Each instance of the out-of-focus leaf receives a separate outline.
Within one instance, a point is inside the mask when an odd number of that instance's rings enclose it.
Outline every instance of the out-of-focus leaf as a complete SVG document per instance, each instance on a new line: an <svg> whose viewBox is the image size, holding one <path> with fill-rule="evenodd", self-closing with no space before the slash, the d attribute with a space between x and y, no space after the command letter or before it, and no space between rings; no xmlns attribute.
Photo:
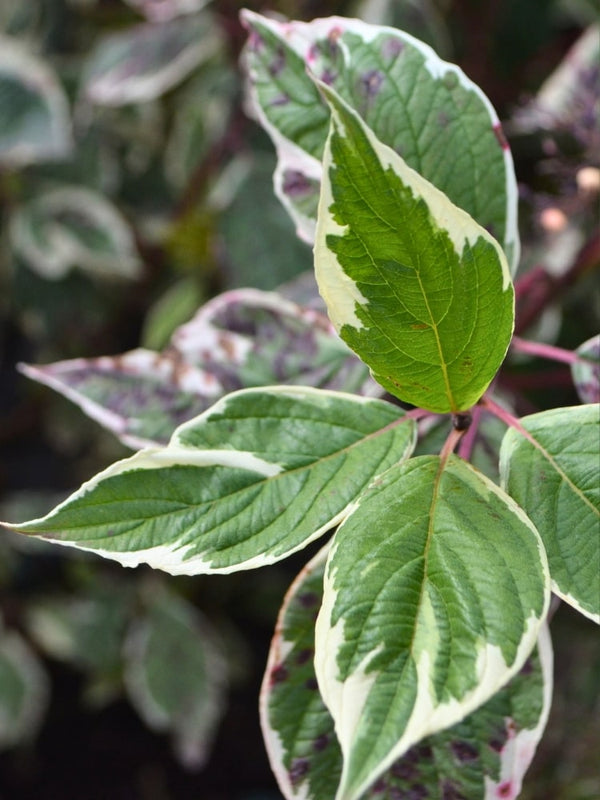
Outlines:
<svg viewBox="0 0 600 800"><path fill-rule="evenodd" d="M89 673L113 676L118 673L121 662L121 652L126 626L132 610L132 594L120 586L98 586L72 596L48 597L30 606L27 617L27 626L32 639L51 657L67 662Z"/></svg>
<svg viewBox="0 0 600 800"><path fill-rule="evenodd" d="M448 31L443 17L437 4L431 0L362 0L357 5L356 12L351 15L369 24L384 25L404 31L431 46L441 56L447 56L451 51L451 43Z"/></svg>
<svg viewBox="0 0 600 800"><path fill-rule="evenodd" d="M106 37L99 44L90 57L85 70L83 89L85 96L95 104L113 106L143 102L157 98L184 80L191 72L218 52L222 46L222 37L213 16L203 14L174 20L160 24L146 23Z"/></svg>
<svg viewBox="0 0 600 800"><path fill-rule="evenodd" d="M48 704L49 687L46 673L34 653L19 634L5 628L0 619L0 750L26 741L34 737L41 723Z"/></svg>
<svg viewBox="0 0 600 800"><path fill-rule="evenodd" d="M275 161L270 154L257 154L245 179L238 188L235 196L221 216L219 226L231 271L227 277L228 287L251 286L265 290L272 290L280 284L312 266L312 256L308 247L293 236L293 228L288 217L273 193L272 176Z"/></svg>
<svg viewBox="0 0 600 800"><path fill-rule="evenodd" d="M600 334L588 340L577 348L576 353L580 359L572 364L571 369L574 383L578 394L583 403L600 403Z"/></svg>
<svg viewBox="0 0 600 800"><path fill-rule="evenodd" d="M231 108L237 87L237 77L232 69L224 60L201 71L181 92L173 120L173 125L165 151L165 171L170 182L181 190L186 187L195 168L207 154L210 148L224 136L228 122Z"/></svg>
<svg viewBox="0 0 600 800"><path fill-rule="evenodd" d="M128 696L142 718L152 728L172 734L175 751L181 762L188 767L199 768L204 764L209 754L214 736L225 706L225 693L228 681L227 668L217 637L209 623L194 607L172 594L153 590L151 601L144 616L132 626L125 648L125 680Z"/></svg>
<svg viewBox="0 0 600 800"><path fill-rule="evenodd" d="M0 164L19 167L30 163L66 157L71 150L72 146L69 105L64 90L48 64L35 57L22 45L11 37L0 35Z"/></svg>
<svg viewBox="0 0 600 800"><path fill-rule="evenodd" d="M142 346L152 350L159 350L165 347L176 329L190 319L200 304L202 297L202 292L197 281L190 279L182 279L165 291L149 310L145 317L142 335Z"/></svg>
<svg viewBox="0 0 600 800"><path fill-rule="evenodd" d="M168 21L180 15L192 13L201 9L208 4L209 0L125 0L128 4L141 12L149 21L158 23Z"/></svg>
<svg viewBox="0 0 600 800"><path fill-rule="evenodd" d="M70 269L77 267L87 272L108 276L127 278L137 277L140 269L140 261L129 226L118 210L105 198L92 190L73 186L63 186L40 194L18 209L12 217L10 230L13 246L30 267L44 277L52 279L62 278Z"/></svg>
<svg viewBox="0 0 600 800"><path fill-rule="evenodd" d="M375 396L381 394L381 389L369 376L367 367L349 351L337 336L327 318L319 312L301 308L277 295L248 289L225 293L203 306L193 319L175 331L170 345L161 353L140 349L116 356L90 359L73 359L43 366L21 365L21 370L29 377L51 387L79 405L84 412L117 435L123 443L133 448L166 443L175 428L203 411L227 392L249 387L286 383L312 386Z"/></svg>

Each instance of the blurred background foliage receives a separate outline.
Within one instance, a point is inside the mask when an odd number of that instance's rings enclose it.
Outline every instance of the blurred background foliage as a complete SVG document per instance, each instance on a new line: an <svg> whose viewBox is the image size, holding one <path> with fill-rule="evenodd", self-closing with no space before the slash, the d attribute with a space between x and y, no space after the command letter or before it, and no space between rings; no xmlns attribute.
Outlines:
<svg viewBox="0 0 600 800"><path fill-rule="evenodd" d="M0 518L34 518L97 470L130 452L68 401L20 376L15 365L118 353L141 345L158 351L206 300L227 289L245 286L271 290L312 268L310 248L300 241L271 190L275 156L266 135L244 114L244 80L238 63L245 36L237 17L242 4L219 0L0 0ZM259 733L256 698L278 605L307 554L262 571L224 577L172 578L144 569L133 571L5 534L0 540L0 793L2 799L274 800L280 796L269 770ZM428 42L480 84L500 113L513 149L521 192L524 249L519 298L518 332L571 348L597 333L599 304L597 211L599 162L597 30L588 29L600 16L598 0L361 0L281 0L244 6L300 19L338 14L401 27ZM600 649L589 622L560 607L552 625L557 648L557 692L548 730L524 791L525 800L592 800L600 795L597 754L600 744ZM506 388L524 391L521 412L576 402L568 369L521 358L506 377Z"/></svg>

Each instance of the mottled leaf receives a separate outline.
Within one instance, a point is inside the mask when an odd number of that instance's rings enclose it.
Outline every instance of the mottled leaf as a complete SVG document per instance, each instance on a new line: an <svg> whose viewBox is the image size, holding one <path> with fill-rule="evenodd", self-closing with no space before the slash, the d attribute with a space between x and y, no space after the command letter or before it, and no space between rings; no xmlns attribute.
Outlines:
<svg viewBox="0 0 600 800"><path fill-rule="evenodd" d="M117 435L125 445L135 448L166 443L177 426L199 414L227 392L254 386L288 383L373 395L381 394L380 387L369 377L367 367L340 341L324 314L302 308L278 295L251 290L238 290L221 295L203 306L193 319L176 330L169 346L161 354L140 348L118 356L70 360L42 366L21 365L20 369L29 377L51 387L79 405L84 412Z"/></svg>
<svg viewBox="0 0 600 800"><path fill-rule="evenodd" d="M28 645L19 634L4 627L0 622L0 749L4 749L27 741L34 737L41 723L48 704L49 685L47 676L37 657Z"/></svg>
<svg viewBox="0 0 600 800"><path fill-rule="evenodd" d="M484 705L451 728L425 738L394 763L362 796L362 800L397 800L401 797L476 800L518 797L523 776L531 761L548 717L552 685L552 650L548 630L545 624L540 630L538 645L516 676ZM314 669L314 620L322 599L324 566L327 553L325 548L304 569L290 588L282 607L271 647L260 699L261 723L272 768L286 800L334 798L342 770L342 756L335 734L333 720L319 694Z"/></svg>
<svg viewBox="0 0 600 800"><path fill-rule="evenodd" d="M65 92L49 65L35 57L20 43L11 37L0 35L0 164L19 167L31 163L65 157L72 150L69 107Z"/></svg>
<svg viewBox="0 0 600 800"><path fill-rule="evenodd" d="M315 247L315 273L331 319L341 336L370 368L376 380L387 390L404 401L438 412L467 410L481 397L502 363L512 335L514 315L514 294L506 259L497 242L467 214L413 170L390 148L380 143L360 119L330 88L320 85L332 108L332 125L324 156L324 173Z"/></svg>
<svg viewBox="0 0 600 800"><path fill-rule="evenodd" d="M130 567L145 563L173 574L224 573L270 564L299 550L337 524L347 513L357 495L368 486L375 476L407 456L414 446L415 424L402 410L386 402L302 387L270 387L259 390L245 390L228 395L200 416L178 428L166 448L147 449L118 462L94 477L42 519L6 527L63 544L94 552Z"/></svg>
<svg viewBox="0 0 600 800"><path fill-rule="evenodd" d="M553 591L588 617L600 623L600 487L598 479L598 445L600 441L600 406L595 404L554 409L522 418L519 428L510 428L505 435L500 452L500 464L503 486L527 513L539 531L548 555Z"/></svg>
<svg viewBox="0 0 600 800"><path fill-rule="evenodd" d="M29 266L45 278L56 279L62 278L69 270L76 267L94 274L127 278L137 277L140 270L140 261L129 225L117 209L103 196L84 187L65 186L41 193L16 210L11 221L11 237L14 248Z"/></svg>
<svg viewBox="0 0 600 800"><path fill-rule="evenodd" d="M389 469L358 499L353 510L336 531L327 564L323 604L316 625L316 672L321 693L332 715L345 760L337 800L354 800L400 757L425 736L446 729L486 702L522 668L536 641L541 622L545 619L550 594L548 569L543 545L532 523L508 495L458 457L421 456Z"/></svg>
<svg viewBox="0 0 600 800"><path fill-rule="evenodd" d="M157 98L184 80L191 72L218 52L223 44L219 29L211 15L203 14L174 20L160 24L149 23L129 28L122 32L111 34L102 39L89 58L84 74L83 91L89 100L99 105L116 106L147 101Z"/></svg>
<svg viewBox="0 0 600 800"><path fill-rule="evenodd" d="M583 403L600 403L600 334L584 342L576 351L578 358L570 367L577 392Z"/></svg>
<svg viewBox="0 0 600 800"><path fill-rule="evenodd" d="M172 733L176 755L186 767L200 768L209 756L213 740L225 707L225 695L228 679L227 666L216 635L209 623L196 608L174 595L153 587L151 601L144 615L133 624L125 646L125 684L130 699L140 715L151 728Z"/></svg>
<svg viewBox="0 0 600 800"><path fill-rule="evenodd" d="M513 270L518 262L517 193L512 160L497 117L487 98L457 67L441 60L430 47L402 31L337 17L309 22L279 22L245 10L241 16L250 34L245 53L245 65L249 78L249 101L252 112L273 139L279 160L275 176L275 190L296 223L300 237L313 241L322 158L330 117L306 71L333 88L361 115L380 140L402 155L408 164L445 193L501 242Z"/></svg>

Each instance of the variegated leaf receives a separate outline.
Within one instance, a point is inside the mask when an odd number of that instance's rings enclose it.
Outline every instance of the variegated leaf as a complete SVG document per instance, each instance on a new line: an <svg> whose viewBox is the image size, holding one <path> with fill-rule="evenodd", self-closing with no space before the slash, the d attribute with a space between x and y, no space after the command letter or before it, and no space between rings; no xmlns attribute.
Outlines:
<svg viewBox="0 0 600 800"><path fill-rule="evenodd" d="M519 671L534 646L548 607L550 583L544 547L532 523L508 495L458 457L417 456L387 471L358 499L356 506L336 532L327 565L323 604L317 621L315 665L320 691L333 717L345 761L337 800L355 800L389 767L422 738L456 724L488 700Z"/></svg>
<svg viewBox="0 0 600 800"><path fill-rule="evenodd" d="M245 390L226 396L202 415L178 428L167 447L143 450L128 459L117 462L84 485L44 518L8 527L62 544L88 550L131 567L144 563L174 574L225 573L275 562L300 549L336 525L347 514L356 496L380 473L409 455L414 446L415 424L401 409L382 401L302 387L270 387L260 390Z"/></svg>

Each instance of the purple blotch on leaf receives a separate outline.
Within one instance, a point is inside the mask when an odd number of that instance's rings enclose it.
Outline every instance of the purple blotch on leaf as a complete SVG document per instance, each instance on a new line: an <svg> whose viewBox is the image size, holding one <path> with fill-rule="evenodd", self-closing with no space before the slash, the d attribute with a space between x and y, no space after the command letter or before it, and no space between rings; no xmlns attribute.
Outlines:
<svg viewBox="0 0 600 800"><path fill-rule="evenodd" d="M313 185L309 180L302 172L294 170L289 170L285 172L283 182L283 190L286 195L292 197L307 194L313 189Z"/></svg>
<svg viewBox="0 0 600 800"><path fill-rule="evenodd" d="M384 74L379 70L373 69L365 73L361 78L360 83L367 97L371 98L377 95L381 88L384 78Z"/></svg>
<svg viewBox="0 0 600 800"><path fill-rule="evenodd" d="M318 689L318 684L315 678L311 677L312 678L307 679L305 683L305 688L306 688L311 691L317 691Z"/></svg>
<svg viewBox="0 0 600 800"><path fill-rule="evenodd" d="M292 762L289 772L289 777L290 781L294 787L298 785L306 775L308 773L310 766L308 759L304 758L295 758Z"/></svg>
<svg viewBox="0 0 600 800"><path fill-rule="evenodd" d="M316 738L313 744L313 749L317 752L321 752L326 749L330 742L330 736L327 734L322 734Z"/></svg>
<svg viewBox="0 0 600 800"><path fill-rule="evenodd" d="M442 787L442 791L441 800L468 800L465 796L457 787L453 782L449 780L444 780Z"/></svg>
<svg viewBox="0 0 600 800"><path fill-rule="evenodd" d="M305 648L300 651L296 657L296 664L301 665L305 664L312 659L314 651L310 648Z"/></svg>
<svg viewBox="0 0 600 800"><path fill-rule="evenodd" d="M399 39L395 37L390 37L385 39L384 40L382 46L382 54L384 57L392 59L397 57L404 49L404 43Z"/></svg>
<svg viewBox="0 0 600 800"><path fill-rule="evenodd" d="M331 70L327 68L323 72L320 77L320 80L327 85L331 86L335 81L337 77L337 73L336 73Z"/></svg>
<svg viewBox="0 0 600 800"><path fill-rule="evenodd" d="M271 76L275 77L281 73L285 66L285 51L283 47L279 46L271 63L269 66L269 72Z"/></svg>
<svg viewBox="0 0 600 800"><path fill-rule="evenodd" d="M463 762L475 761L478 757L478 751L472 744L466 741L455 741L451 743L452 752L458 761Z"/></svg>
<svg viewBox="0 0 600 800"><path fill-rule="evenodd" d="M393 777L407 781L414 780L418 774L418 769L414 761L409 761L405 758L401 758L393 764L390 771Z"/></svg>
<svg viewBox="0 0 600 800"><path fill-rule="evenodd" d="M288 104L290 100L289 95L282 93L273 99L270 104L272 107L277 106L282 106Z"/></svg>
<svg viewBox="0 0 600 800"><path fill-rule="evenodd" d="M309 608L313 607L318 604L319 604L320 600L319 596L313 592L306 592L298 596L299 603L305 608Z"/></svg>
<svg viewBox="0 0 600 800"><path fill-rule="evenodd" d="M289 675L287 668L283 664L279 664L272 669L270 676L270 680L272 685L273 685L285 682L288 679Z"/></svg>

